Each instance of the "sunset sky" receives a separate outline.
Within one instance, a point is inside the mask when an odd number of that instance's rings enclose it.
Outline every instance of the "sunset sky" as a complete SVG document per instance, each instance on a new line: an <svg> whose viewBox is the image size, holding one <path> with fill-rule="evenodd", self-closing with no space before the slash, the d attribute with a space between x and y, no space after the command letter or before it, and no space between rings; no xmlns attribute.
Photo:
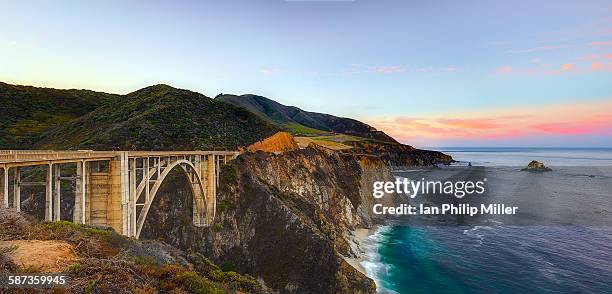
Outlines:
<svg viewBox="0 0 612 294"><path fill-rule="evenodd" d="M0 82L62 88L83 88L116 93L127 93L152 84L163 83L200 92L212 97L220 93L253 93L308 110L361 119L406 143L422 147L443 146L523 146L612 147L612 1L388 1L382 0L314 1L246 0L242 1L121 2L117 1L3 1L0 13Z"/></svg>

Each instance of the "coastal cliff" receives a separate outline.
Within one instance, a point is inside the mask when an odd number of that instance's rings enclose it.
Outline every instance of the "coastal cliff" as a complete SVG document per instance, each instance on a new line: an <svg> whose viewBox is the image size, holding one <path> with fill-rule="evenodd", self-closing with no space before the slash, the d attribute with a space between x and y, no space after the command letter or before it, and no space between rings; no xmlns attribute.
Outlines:
<svg viewBox="0 0 612 294"><path fill-rule="evenodd" d="M279 132L282 128L244 108L208 98L201 94L157 84L128 94L92 99L92 111L73 114L74 118L62 123L46 124L35 133L22 134L28 143L19 148L122 150L192 150L239 149L247 151L222 168L216 201L217 215L209 227L193 227L193 201L188 181L178 169L172 171L160 188L147 216L140 239L160 239L188 253L195 252L217 264L222 272L248 274L256 278L263 292L300 293L372 293L376 291L374 282L349 264L345 259L359 256L359 250L354 241L354 229L371 227L384 221L371 213L374 202L389 206L398 202L393 194L374 200L371 189L372 181L393 181L389 166L431 165L451 162L452 158L439 152L422 150L398 143L364 124L345 119L321 119L331 117L308 113L331 130L325 136L307 137L315 142L300 150L290 133ZM39 218L44 218L45 191L36 187L23 187L22 210ZM17 142L15 134L26 118L0 122L0 142ZM24 168L23 177L31 181L44 181L44 171L39 168ZM70 197L62 197L61 208L63 216L71 220L73 203ZM341 144L352 145L334 151L323 146L321 142ZM71 185L62 185L62 195L71 195L75 189ZM345 129L353 123L361 127L359 132ZM356 142L334 142L339 136ZM0 92L0 97L22 97L11 92L7 96ZM62 171L73 174L73 166ZM228 282L209 277L218 284ZM208 272L200 272L206 278Z"/></svg>
<svg viewBox="0 0 612 294"><path fill-rule="evenodd" d="M408 145L396 143L373 142L355 141L351 141L343 143L353 147L347 152L350 152L373 155L378 157L389 166L397 167L414 166L429 166L439 164L448 164L454 161L451 156L437 151L418 149Z"/></svg>
<svg viewBox="0 0 612 294"><path fill-rule="evenodd" d="M214 226L209 228L197 228L177 222L189 222L189 212L183 212L184 217L169 216L176 210L166 206L182 206L177 201L189 203L190 195L188 191L171 192L180 186L180 179L163 187L154 207L164 207L151 212L143 230L143 236L150 238L161 238L172 245L202 253L218 264L255 276L270 289L284 293L375 293L375 285L373 281L347 263L343 257L355 257L357 253L351 245L351 235L354 228L369 227L380 221L371 215L371 207L374 203L370 189L372 179L388 180L393 178L382 160L342 154L313 145L305 149L288 152L277 155L263 152L243 154L223 169L217 199L217 214ZM384 201L395 201L390 195Z"/></svg>

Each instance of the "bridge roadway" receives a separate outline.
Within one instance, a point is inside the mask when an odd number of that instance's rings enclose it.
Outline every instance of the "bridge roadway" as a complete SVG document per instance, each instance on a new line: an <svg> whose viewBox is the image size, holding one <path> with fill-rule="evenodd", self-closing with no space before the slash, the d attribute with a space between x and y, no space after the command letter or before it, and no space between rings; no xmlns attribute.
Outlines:
<svg viewBox="0 0 612 294"><path fill-rule="evenodd" d="M22 203L21 194L21 186L41 185L45 187L45 221L71 219L76 223L113 227L118 233L132 237L139 237L148 212L159 189L170 171L176 168L186 174L193 196L193 223L197 226L206 226L213 223L216 210L216 191L220 167L239 154L235 151L92 151L88 150L70 151L38 150L0 150L0 168L2 172L0 179L0 198L3 206L20 211ZM61 206L62 182L75 183L74 203L72 216L62 215ZM46 173L44 181L36 182L23 181L22 169L35 166L45 167Z"/></svg>

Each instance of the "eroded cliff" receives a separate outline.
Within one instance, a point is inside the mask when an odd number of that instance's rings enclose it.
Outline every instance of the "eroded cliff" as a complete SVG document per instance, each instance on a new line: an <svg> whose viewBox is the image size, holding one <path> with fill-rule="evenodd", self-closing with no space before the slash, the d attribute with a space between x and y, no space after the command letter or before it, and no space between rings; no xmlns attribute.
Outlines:
<svg viewBox="0 0 612 294"><path fill-rule="evenodd" d="M217 201L217 215L214 225L208 228L196 228L188 225L190 211L184 211L190 201L189 191L176 190L181 184L180 176L163 187L153 207L161 207L151 212L143 231L144 237L161 238L174 245L203 253L214 261L227 267L258 277L268 287L278 292L341 293L375 293L375 283L348 264L343 257L356 255L349 243L352 230L359 227L369 227L379 221L370 214L374 200L370 191L372 179L389 180L393 177L380 159L341 154L313 145L305 149L282 153L277 155L263 152L244 154L223 169ZM394 201L393 196L383 197L383 201Z"/></svg>

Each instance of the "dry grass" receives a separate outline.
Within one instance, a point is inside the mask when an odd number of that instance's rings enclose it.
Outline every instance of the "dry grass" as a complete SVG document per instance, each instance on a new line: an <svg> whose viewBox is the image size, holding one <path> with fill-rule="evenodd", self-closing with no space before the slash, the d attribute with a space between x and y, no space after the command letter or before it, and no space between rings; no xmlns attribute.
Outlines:
<svg viewBox="0 0 612 294"><path fill-rule="evenodd" d="M335 135L331 136L327 136L307 137L294 137L300 148L305 148L311 143L313 143L323 147L335 150L345 150L350 149L353 147L343 144L343 142L348 141L348 138L352 138L351 136L343 135Z"/></svg>
<svg viewBox="0 0 612 294"><path fill-rule="evenodd" d="M293 137L289 133L285 132L279 132L261 141L255 143L247 147L247 150L251 152L261 151L270 152L280 152L296 150L299 148Z"/></svg>
<svg viewBox="0 0 612 294"><path fill-rule="evenodd" d="M0 241L0 250L13 249L7 252L7 255L13 263L18 265L22 268L27 268L32 271L39 272L61 272L70 264L78 259L75 253L72 245L60 240L49 240L45 241L39 240L14 240L12 241Z"/></svg>
<svg viewBox="0 0 612 294"><path fill-rule="evenodd" d="M16 246L0 246L0 273L35 272L48 270L48 268L16 264L14 260L19 246L40 244L55 245L60 243L70 247L74 254L70 265L62 264L61 270L69 276L69 282L65 291L71 293L239 293L260 293L264 291L254 278L232 272L222 271L201 255L187 254L173 248L179 254L185 254L177 259L189 257L191 263L186 266L179 264L161 264L151 256L141 256L128 249L137 246L151 246L152 250L162 250L161 255L174 254L166 249L170 245L156 246L155 241L144 242L126 238L117 234L113 231L63 221L55 222L38 222L22 214L0 207L0 241L7 245L14 241ZM56 252L47 250L50 259L57 258Z"/></svg>

